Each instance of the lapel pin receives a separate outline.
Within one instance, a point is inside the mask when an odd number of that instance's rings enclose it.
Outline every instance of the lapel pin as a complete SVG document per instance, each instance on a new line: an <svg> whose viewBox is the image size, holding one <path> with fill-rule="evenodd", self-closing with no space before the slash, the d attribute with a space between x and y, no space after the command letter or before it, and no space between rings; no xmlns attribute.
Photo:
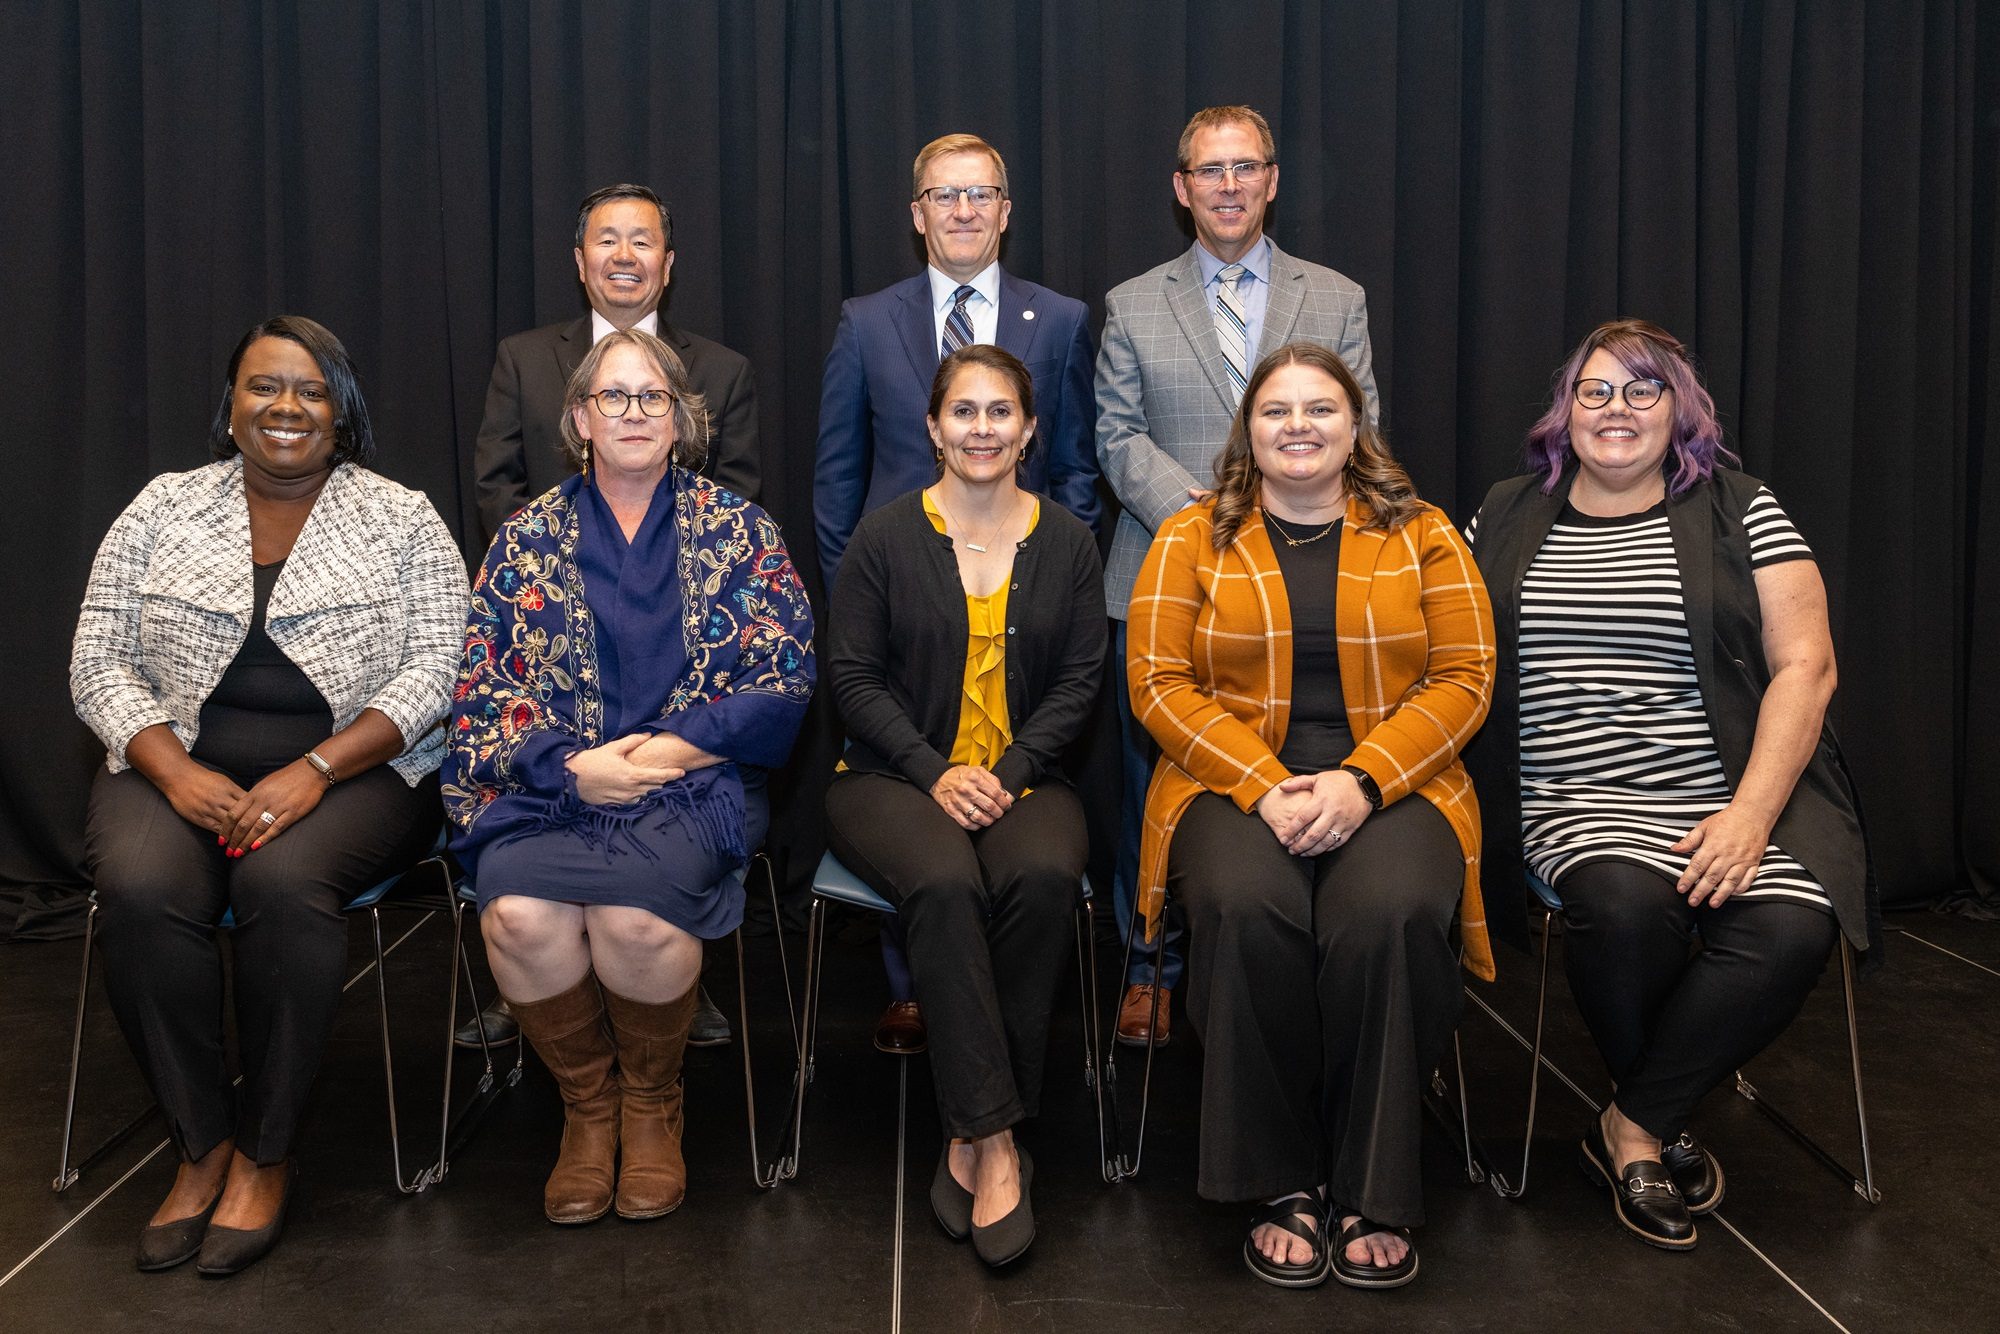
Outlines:
<svg viewBox="0 0 2000 1334"><path fill-rule="evenodd" d="M1035 312L1032 310L1024 310L1022 313L1022 319L1032 321L1035 317Z"/></svg>

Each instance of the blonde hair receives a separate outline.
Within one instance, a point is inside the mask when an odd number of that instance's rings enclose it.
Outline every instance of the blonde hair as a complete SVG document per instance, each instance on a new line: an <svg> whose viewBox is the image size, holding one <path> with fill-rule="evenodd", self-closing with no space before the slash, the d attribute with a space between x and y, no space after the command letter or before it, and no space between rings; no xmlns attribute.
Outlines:
<svg viewBox="0 0 2000 1334"><path fill-rule="evenodd" d="M1177 169L1184 171L1195 165L1189 161L1195 135L1201 130L1214 129L1233 124L1246 124L1256 131L1260 145L1260 152L1266 161L1275 161L1275 144L1268 122L1258 111L1246 105L1229 105L1206 108L1196 113L1190 120L1180 136L1177 151Z"/></svg>
<svg viewBox="0 0 2000 1334"><path fill-rule="evenodd" d="M930 165L940 157L961 153L984 153L992 159L998 179L995 183L1000 187L1003 196L1008 195L1008 179L1006 166L999 152L983 139L975 135L964 133L953 133L934 139L920 150L912 165L912 199L917 199L922 192L924 178Z"/></svg>
<svg viewBox="0 0 2000 1334"><path fill-rule="evenodd" d="M1232 542L1251 509L1260 502L1262 479L1250 442L1250 423L1257 393L1274 372L1288 365L1303 365L1323 372L1338 382L1346 394L1356 426L1356 439L1342 473L1346 492L1363 503L1371 514L1367 525L1393 532L1415 516L1423 505L1408 474L1394 458L1379 430L1368 418L1366 398L1352 372L1336 353L1316 343L1294 342L1271 352L1253 370L1232 423L1229 438L1215 465L1217 486L1212 529L1214 550L1221 552Z"/></svg>

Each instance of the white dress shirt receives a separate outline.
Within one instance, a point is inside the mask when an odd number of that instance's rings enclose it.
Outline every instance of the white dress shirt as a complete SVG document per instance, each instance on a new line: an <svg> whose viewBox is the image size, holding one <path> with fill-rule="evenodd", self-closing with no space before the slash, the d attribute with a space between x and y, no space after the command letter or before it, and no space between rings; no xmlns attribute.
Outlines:
<svg viewBox="0 0 2000 1334"><path fill-rule="evenodd" d="M997 341L1000 264L996 260L968 282L978 295L967 300L966 311L971 323L973 343L992 344ZM934 266L927 266L933 303L935 345L942 349L946 320L954 304L956 291L961 284Z"/></svg>

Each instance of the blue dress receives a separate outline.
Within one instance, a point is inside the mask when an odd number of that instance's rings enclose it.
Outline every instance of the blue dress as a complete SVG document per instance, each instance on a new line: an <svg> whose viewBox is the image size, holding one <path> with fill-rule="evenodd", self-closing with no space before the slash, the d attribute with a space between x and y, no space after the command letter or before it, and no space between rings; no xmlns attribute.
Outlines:
<svg viewBox="0 0 2000 1334"><path fill-rule="evenodd" d="M772 523L750 504L676 469L663 478L639 529L629 543L596 486L577 478L504 525L480 573L453 717L454 747L444 775L457 855L472 877L481 909L501 894L642 908L703 939L725 936L741 922L743 891L734 876L769 827L764 774L789 748L811 689L810 615ZM624 806L582 802L564 762L571 753L629 735L665 731L724 759Z"/></svg>

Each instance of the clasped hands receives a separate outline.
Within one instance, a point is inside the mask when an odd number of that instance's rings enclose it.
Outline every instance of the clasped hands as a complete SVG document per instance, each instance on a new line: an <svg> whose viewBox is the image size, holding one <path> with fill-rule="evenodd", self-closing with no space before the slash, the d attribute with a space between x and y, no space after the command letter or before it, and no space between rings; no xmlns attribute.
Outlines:
<svg viewBox="0 0 2000 1334"><path fill-rule="evenodd" d="M239 858L277 837L311 813L323 798L327 786L322 776L302 758L277 769L245 792L229 777L192 759L162 791L178 814L191 823L217 834L217 843L230 858Z"/></svg>
<svg viewBox="0 0 2000 1334"><path fill-rule="evenodd" d="M668 783L683 778L688 770L668 761L671 753L686 744L669 733L636 733L570 755L564 763L575 780L579 799L590 805L622 805L636 801Z"/></svg>
<svg viewBox="0 0 2000 1334"><path fill-rule="evenodd" d="M990 770L975 765L955 765L946 771L931 788L931 795L959 827L969 832L990 826L1011 808L1015 799Z"/></svg>
<svg viewBox="0 0 2000 1334"><path fill-rule="evenodd" d="M1328 852L1348 841L1374 810L1355 777L1342 769L1333 769L1311 774L1294 775L1272 788L1253 807L1285 848L1294 856L1313 856Z"/></svg>

